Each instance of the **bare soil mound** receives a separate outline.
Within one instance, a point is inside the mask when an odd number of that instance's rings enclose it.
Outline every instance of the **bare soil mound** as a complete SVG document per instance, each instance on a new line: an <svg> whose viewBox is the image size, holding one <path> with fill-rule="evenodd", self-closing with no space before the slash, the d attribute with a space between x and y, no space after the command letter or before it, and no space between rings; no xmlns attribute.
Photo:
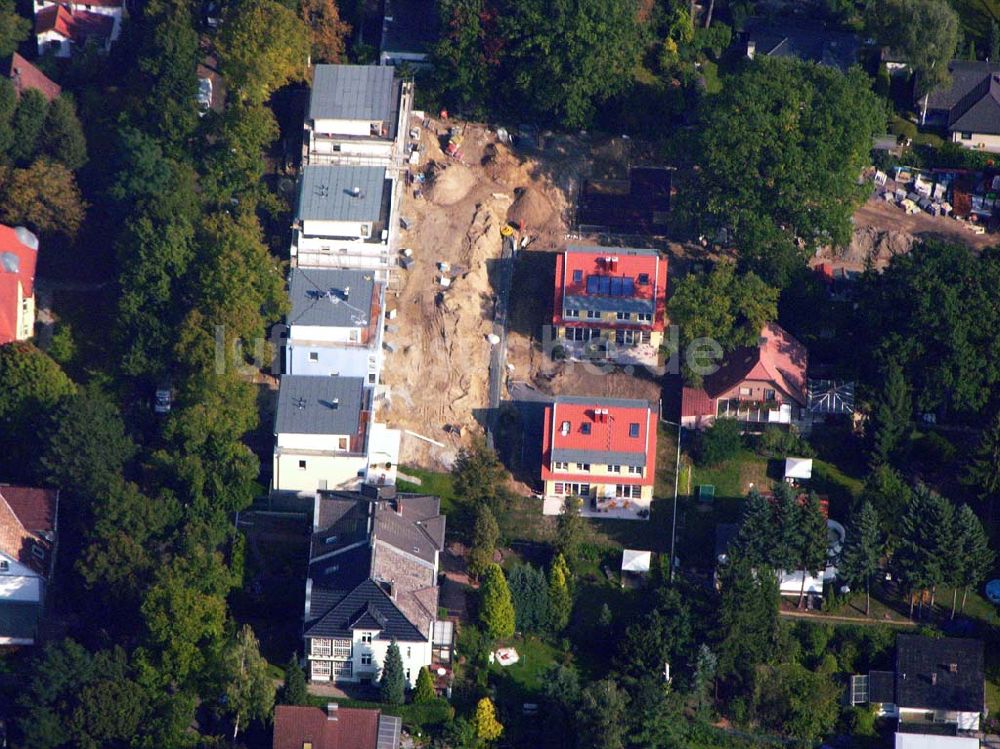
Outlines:
<svg viewBox="0 0 1000 749"><path fill-rule="evenodd" d="M881 264L886 262L896 255L908 253L912 248L914 241L913 235L905 232L893 230L882 230L872 226L863 226L854 231L850 245L843 253L840 259L848 262L864 264L868 262L875 264Z"/></svg>
<svg viewBox="0 0 1000 749"><path fill-rule="evenodd" d="M456 162L443 167L435 164L430 171L430 186L428 192L429 197L435 204L445 206L456 204L465 198L475 184L476 178L470 169L462 164Z"/></svg>
<svg viewBox="0 0 1000 749"><path fill-rule="evenodd" d="M518 172L520 161L504 143L497 143L487 144L481 163L487 175L492 181L500 183L507 183L520 176Z"/></svg>
<svg viewBox="0 0 1000 749"><path fill-rule="evenodd" d="M518 195L508 211L507 217L510 222L521 226L526 229L542 227L549 220L553 211L553 206L547 197L536 189L528 187L520 190Z"/></svg>

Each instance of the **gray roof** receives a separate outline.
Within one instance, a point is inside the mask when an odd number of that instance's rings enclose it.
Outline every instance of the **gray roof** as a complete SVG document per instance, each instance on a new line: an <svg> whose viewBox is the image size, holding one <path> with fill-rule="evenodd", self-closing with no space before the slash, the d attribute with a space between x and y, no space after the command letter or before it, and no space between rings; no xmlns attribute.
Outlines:
<svg viewBox="0 0 1000 749"><path fill-rule="evenodd" d="M326 377L294 375L284 375L280 382L275 428L275 433L334 435L351 435L358 431L362 406L365 401L364 379L357 377Z"/></svg>
<svg viewBox="0 0 1000 749"><path fill-rule="evenodd" d="M365 579L320 616L311 622L307 622L305 637L350 637L354 628L380 629L378 640L395 640L413 642L426 641L427 637L414 624L410 622L381 585L373 580Z"/></svg>
<svg viewBox="0 0 1000 749"><path fill-rule="evenodd" d="M21 639L35 639L37 632L37 626L43 609L39 603L9 601L0 604L0 636Z"/></svg>
<svg viewBox="0 0 1000 749"><path fill-rule="evenodd" d="M552 456L552 461L561 462L586 463L646 467L646 456L643 450L632 452L609 452L597 450L567 449L553 448L551 452Z"/></svg>
<svg viewBox="0 0 1000 749"><path fill-rule="evenodd" d="M287 321L291 325L323 326L352 328L368 326L375 286L374 276L371 271L339 269L310 269L296 268L291 271L289 282L289 291L292 307Z"/></svg>
<svg viewBox="0 0 1000 749"><path fill-rule="evenodd" d="M590 405L604 407L639 408L644 409L650 408L650 402L645 400L638 399L612 398L597 396L559 395L554 398L553 402L557 404L563 404Z"/></svg>
<svg viewBox="0 0 1000 749"><path fill-rule="evenodd" d="M1000 134L1000 80L997 75L987 75L949 111L948 128L953 131L993 134Z"/></svg>
<svg viewBox="0 0 1000 749"><path fill-rule="evenodd" d="M615 297L594 295L578 296L565 295L564 300L564 309L593 310L604 312L621 312L654 314L655 310L655 302L651 299L644 299L633 297ZM581 318L584 322L586 318Z"/></svg>
<svg viewBox="0 0 1000 749"><path fill-rule="evenodd" d="M437 497L409 496L402 495L396 499L395 509L391 503L383 502L376 505L375 522L375 535L377 539L389 544L406 553L411 554L433 564L437 552L444 548L445 517L439 513L439 501Z"/></svg>
<svg viewBox="0 0 1000 749"><path fill-rule="evenodd" d="M437 39L438 15L435 0L386 0L381 42L381 52L390 54L396 52L418 54L429 52L431 44Z"/></svg>
<svg viewBox="0 0 1000 749"><path fill-rule="evenodd" d="M401 718L397 716L392 716L380 713L379 717L376 749L399 749L401 733Z"/></svg>
<svg viewBox="0 0 1000 749"><path fill-rule="evenodd" d="M297 220L377 221L381 214L386 174L385 167L310 165L304 168L300 182L297 215Z"/></svg>
<svg viewBox="0 0 1000 749"><path fill-rule="evenodd" d="M326 119L384 121L391 119L394 108L394 71L392 67L369 65L317 65L314 74L307 120Z"/></svg>
<svg viewBox="0 0 1000 749"><path fill-rule="evenodd" d="M569 244L566 249L566 253L579 253L622 256L652 256L656 257L660 254L657 249L651 248L611 247L592 245L587 245Z"/></svg>
<svg viewBox="0 0 1000 749"><path fill-rule="evenodd" d="M826 29L823 25L796 19L780 18L772 19L752 18L745 21L743 31L746 40L755 42L757 54L774 57L787 57L814 62L845 71L858 62L860 40L856 34Z"/></svg>
<svg viewBox="0 0 1000 749"><path fill-rule="evenodd" d="M994 74L1000 72L1000 64L978 61L955 60L949 63L950 82L946 85L937 88L929 94L927 104L928 110L950 110L961 102L966 96Z"/></svg>
<svg viewBox="0 0 1000 749"><path fill-rule="evenodd" d="M984 649L982 640L949 637L939 638L899 634L896 640L896 691L895 703L901 707L973 712L981 712L984 706Z"/></svg>

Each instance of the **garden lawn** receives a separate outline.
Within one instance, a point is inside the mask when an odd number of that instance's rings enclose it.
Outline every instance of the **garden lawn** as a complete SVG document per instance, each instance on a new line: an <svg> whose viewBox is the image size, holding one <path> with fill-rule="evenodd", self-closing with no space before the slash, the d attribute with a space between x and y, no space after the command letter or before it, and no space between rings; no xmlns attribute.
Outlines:
<svg viewBox="0 0 1000 749"><path fill-rule="evenodd" d="M744 448L735 457L716 466L696 466L691 457L686 455L682 462L680 494L691 496L696 494L698 485L714 485L716 498L745 497L751 486L769 488L772 479L768 477L768 460L758 455L749 449Z"/></svg>
<svg viewBox="0 0 1000 749"><path fill-rule="evenodd" d="M505 645L515 648L519 656L518 663L505 667L495 663L489 667L492 674L506 678L521 691L531 694L540 693L545 680L544 675L550 666L557 662L558 650L535 636L521 638L516 638Z"/></svg>
<svg viewBox="0 0 1000 749"><path fill-rule="evenodd" d="M399 472L422 480L419 485L403 480L397 480L397 489L401 492L414 493L438 496L441 501L441 513L448 514L454 511L456 504L456 498L451 474L428 471L420 468L412 467L400 467Z"/></svg>

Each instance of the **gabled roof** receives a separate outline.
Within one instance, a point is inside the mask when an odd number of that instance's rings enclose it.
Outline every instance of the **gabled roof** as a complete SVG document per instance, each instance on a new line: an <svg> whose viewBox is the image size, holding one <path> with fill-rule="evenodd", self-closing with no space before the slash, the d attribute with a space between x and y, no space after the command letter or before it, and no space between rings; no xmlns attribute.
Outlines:
<svg viewBox="0 0 1000 749"><path fill-rule="evenodd" d="M386 170L382 166L308 165L303 168L298 199L297 220L316 220L362 222L377 222L382 214L383 200L386 184Z"/></svg>
<svg viewBox="0 0 1000 749"><path fill-rule="evenodd" d="M903 708L973 712L982 712L985 703L983 642L979 640L962 638L935 638L900 634L896 640L896 704Z"/></svg>
<svg viewBox="0 0 1000 749"><path fill-rule="evenodd" d="M91 38L106 40L111 36L114 26L114 17L85 11L70 11L67 6L59 5L52 5L41 9L36 14L35 34L38 35L50 31L80 44Z"/></svg>
<svg viewBox="0 0 1000 749"><path fill-rule="evenodd" d="M32 298L38 250L38 241L34 234L23 227L10 227L0 224L0 345L16 340L18 315L17 300L19 284L25 298Z"/></svg>
<svg viewBox="0 0 1000 749"><path fill-rule="evenodd" d="M758 346L741 348L728 355L719 370L703 378L703 389L709 398L718 398L746 380L771 382L788 397L805 407L808 401L806 376L808 360L808 352L802 344L776 323L770 323L763 329Z"/></svg>
<svg viewBox="0 0 1000 749"><path fill-rule="evenodd" d="M359 328L368 326L375 286L374 273L369 270L293 268L289 280L289 292L292 308L288 318L289 325Z"/></svg>
<svg viewBox="0 0 1000 749"><path fill-rule="evenodd" d="M951 110L956 106L985 80L1000 72L1000 64L991 62L958 60L954 60L949 63L950 81L945 85L937 88L928 95L927 106L929 110Z"/></svg>
<svg viewBox="0 0 1000 749"><path fill-rule="evenodd" d="M756 44L756 54L777 57L787 57L814 62L845 71L858 61L858 54L861 45L859 38L854 34L826 29L822 24L787 18L764 19L760 18L750 18L745 21L743 31L747 41Z"/></svg>
<svg viewBox="0 0 1000 749"><path fill-rule="evenodd" d="M16 52L0 65L0 73L10 79L19 98L25 90L37 90L50 102L59 96L61 92L61 87L47 77L36 67Z"/></svg>
<svg viewBox="0 0 1000 749"><path fill-rule="evenodd" d="M314 75L307 119L311 120L322 119L389 121L394 110L394 69L390 66L364 65L326 65L316 65Z"/></svg>
<svg viewBox="0 0 1000 749"><path fill-rule="evenodd" d="M990 134L1000 134L1000 72L984 76L976 86L963 96L949 112L948 128L954 131Z"/></svg>
<svg viewBox="0 0 1000 749"><path fill-rule="evenodd" d="M275 707L274 720L273 749L301 749L308 744L314 749L399 749L399 719L392 716L382 716L380 710L342 707L331 704L326 711L317 707L279 705Z"/></svg>
<svg viewBox="0 0 1000 749"><path fill-rule="evenodd" d="M320 377L297 375L285 375L281 377L275 423L275 434L355 435L361 426L361 414L367 402L364 377Z"/></svg>
<svg viewBox="0 0 1000 749"><path fill-rule="evenodd" d="M329 610L311 622L306 623L305 637L351 637L357 621L364 621L361 615L369 613L370 608L378 613L384 621L384 625L370 628L379 630L378 639L417 642L428 640L427 636L409 621L392 599L386 589L374 580L366 579L345 595ZM369 623L358 626L362 628L367 627Z"/></svg>
<svg viewBox="0 0 1000 749"><path fill-rule="evenodd" d="M31 487L0 485L0 552L28 566L41 575L46 577L50 574L57 526L58 494L56 490Z"/></svg>
<svg viewBox="0 0 1000 749"><path fill-rule="evenodd" d="M656 249L618 248L578 245L570 245L557 260L555 313L558 321L564 309L616 311L662 315L665 308L667 261Z"/></svg>

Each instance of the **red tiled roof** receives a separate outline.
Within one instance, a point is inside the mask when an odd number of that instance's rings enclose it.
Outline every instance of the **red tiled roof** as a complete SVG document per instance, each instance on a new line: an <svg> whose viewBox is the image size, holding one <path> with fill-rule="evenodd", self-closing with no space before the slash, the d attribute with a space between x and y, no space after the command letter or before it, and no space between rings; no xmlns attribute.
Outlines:
<svg viewBox="0 0 1000 749"><path fill-rule="evenodd" d="M682 418L696 417L715 416L717 407L715 399L711 398L703 389L684 387L682 391L682 395L681 414Z"/></svg>
<svg viewBox="0 0 1000 749"><path fill-rule="evenodd" d="M21 284L25 298L32 298L37 255L37 251L23 242L16 229L0 224L0 345L16 340L17 334L17 285ZM9 254L15 257L16 271L5 270L6 265L4 256Z"/></svg>
<svg viewBox="0 0 1000 749"><path fill-rule="evenodd" d="M39 69L15 52L3 65L1 73L11 79L18 97L26 90L37 90L50 102L59 96L62 88L43 74Z"/></svg>
<svg viewBox="0 0 1000 749"><path fill-rule="evenodd" d="M40 488L0 485L0 551L29 566L40 574L47 575L50 562L53 536L56 530L56 517L58 502L58 491ZM41 558L32 553L32 546L39 546L46 552Z"/></svg>
<svg viewBox="0 0 1000 749"><path fill-rule="evenodd" d="M808 360L808 352L802 344L776 323L771 323L764 328L761 334L763 342L756 347L746 347L730 354L720 369L704 378L704 389L710 397L716 398L730 391L744 381L749 380L771 382L786 395L804 406L807 402L807 390L806 375Z"/></svg>
<svg viewBox="0 0 1000 749"><path fill-rule="evenodd" d="M306 743L311 743L314 749L377 749L379 711L354 708L340 708L336 710L337 720L330 720L325 710L315 707L309 707L280 705L275 708L274 721L273 749L302 749Z"/></svg>
<svg viewBox="0 0 1000 749"><path fill-rule="evenodd" d="M634 293L628 299L655 300L655 309L652 325L637 325L663 331L665 325L668 260L655 251L620 248L573 246L557 256L556 264L553 324L561 324L565 295L580 297L600 296L588 292L587 279L592 276L607 276L628 279L634 284ZM648 275L648 283L640 284L638 278L640 274ZM600 326L600 321L588 320L588 326ZM606 295L600 295L603 300L615 299ZM579 280L574 280L574 273L579 276Z"/></svg>
<svg viewBox="0 0 1000 749"><path fill-rule="evenodd" d="M114 17L83 11L70 11L67 6L59 5L52 5L44 8L36 13L36 25L35 30L36 36L51 30L65 38L81 43L92 37L106 39L110 37L114 26Z"/></svg>
<svg viewBox="0 0 1000 749"><path fill-rule="evenodd" d="M655 476L656 436L656 414L647 402L563 396L545 409L543 436L543 480L552 478L550 467L553 450L584 451L607 455L606 463L612 463L614 454L644 454L646 469L644 476L638 477L622 474L613 478L616 483L651 484ZM631 436L631 425L638 425L637 437ZM560 478L573 478L561 472ZM584 462L601 462L595 459ZM589 427L589 435L583 430ZM562 429L567 422L568 428Z"/></svg>

